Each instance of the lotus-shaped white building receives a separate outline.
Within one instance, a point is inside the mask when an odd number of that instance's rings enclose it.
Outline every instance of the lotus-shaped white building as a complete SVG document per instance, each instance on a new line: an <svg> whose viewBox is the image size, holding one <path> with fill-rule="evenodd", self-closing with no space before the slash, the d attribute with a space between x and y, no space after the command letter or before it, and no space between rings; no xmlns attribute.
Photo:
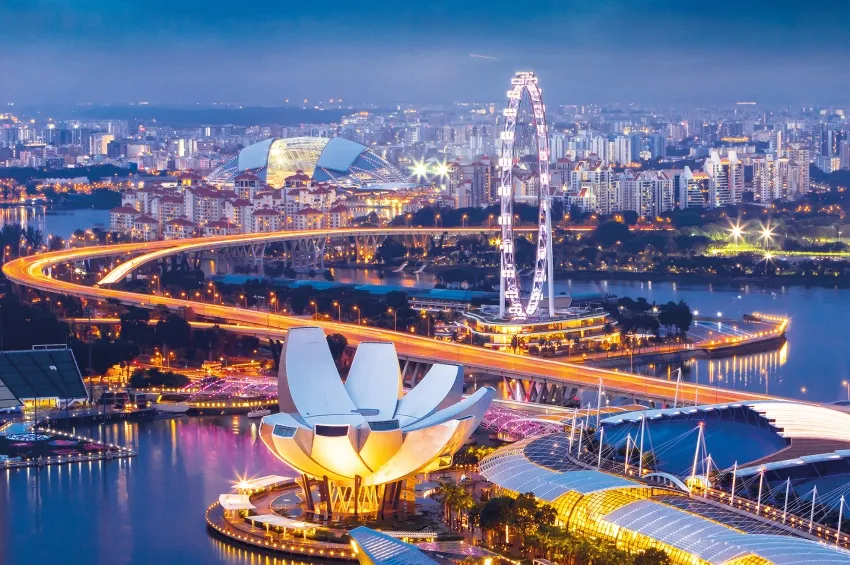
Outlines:
<svg viewBox="0 0 850 565"><path fill-rule="evenodd" d="M327 512L374 511L386 504L386 498L400 498L400 481L418 473L450 466L452 457L479 425L494 395L493 388L482 388L466 398L462 398L463 368L455 365L435 364L412 390L404 394L397 355L393 343L361 343L357 349L348 377L343 384L332 358L323 330L314 326L290 329L281 358L279 377L279 395L280 413L263 417L260 434L263 441L280 459L301 473L306 493L310 492L310 478L319 480L319 494ZM308 494L308 506L313 507L312 495Z"/></svg>

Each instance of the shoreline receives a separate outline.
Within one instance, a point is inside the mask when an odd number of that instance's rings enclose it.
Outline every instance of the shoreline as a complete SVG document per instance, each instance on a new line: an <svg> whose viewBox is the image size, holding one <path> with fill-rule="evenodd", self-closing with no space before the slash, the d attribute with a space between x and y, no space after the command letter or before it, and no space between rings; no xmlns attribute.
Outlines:
<svg viewBox="0 0 850 565"><path fill-rule="evenodd" d="M754 284L766 287L801 286L805 287L842 288L850 288L850 278L787 276L779 278L773 277L721 277L708 275L622 272L618 271L571 271L557 270L554 272L556 281L575 280L590 282L608 280L640 282L669 282L732 286ZM326 265L327 268L341 268L357 270L384 270L397 267L392 265L343 263ZM425 268L424 273L435 274L456 268L465 268L485 271L488 274L497 274L498 270L494 267L438 266ZM409 275L414 273L404 272Z"/></svg>

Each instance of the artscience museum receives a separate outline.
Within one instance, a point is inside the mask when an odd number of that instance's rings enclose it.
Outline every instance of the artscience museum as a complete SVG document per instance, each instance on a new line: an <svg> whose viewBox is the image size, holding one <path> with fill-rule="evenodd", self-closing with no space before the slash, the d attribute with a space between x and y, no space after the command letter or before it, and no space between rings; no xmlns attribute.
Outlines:
<svg viewBox="0 0 850 565"><path fill-rule="evenodd" d="M393 512L405 501L413 501L408 480L417 474L450 466L452 458L481 422L494 394L492 388L483 388L463 398L463 368L455 365L435 364L414 388L404 392L395 348L392 343L360 343L346 379L342 381L333 360L323 330L314 326L290 329L281 359L279 374L280 413L263 418L260 434L265 445L285 463L300 473L308 510L323 514L372 513Z"/></svg>

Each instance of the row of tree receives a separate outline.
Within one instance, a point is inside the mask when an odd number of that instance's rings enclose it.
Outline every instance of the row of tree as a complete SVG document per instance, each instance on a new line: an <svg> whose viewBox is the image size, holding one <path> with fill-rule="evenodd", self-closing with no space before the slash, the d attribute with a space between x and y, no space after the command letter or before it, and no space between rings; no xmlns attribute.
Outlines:
<svg viewBox="0 0 850 565"><path fill-rule="evenodd" d="M649 548L638 554L632 554L619 548L613 543L607 540L580 535L556 524L557 512L552 506L536 498L533 493L523 493L514 498L502 496L492 498L482 505L471 509L483 533L487 531L499 539L500 543L505 544L507 532L512 530L519 537L523 556L541 556L571 565L671 565L672 561L667 553L655 548Z"/></svg>

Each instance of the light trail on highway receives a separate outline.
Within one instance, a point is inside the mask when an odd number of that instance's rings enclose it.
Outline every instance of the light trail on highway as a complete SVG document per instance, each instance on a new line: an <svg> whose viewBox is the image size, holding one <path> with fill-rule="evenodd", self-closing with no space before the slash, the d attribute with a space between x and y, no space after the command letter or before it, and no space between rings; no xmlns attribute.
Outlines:
<svg viewBox="0 0 850 565"><path fill-rule="evenodd" d="M474 346L436 340L428 337L354 324L322 320L312 320L262 311L254 311L233 306L210 304L159 295L146 295L107 288L91 287L53 278L48 273L52 267L66 263L127 254L147 254L168 249L173 254L239 244L278 241L290 237L339 237L341 233L331 230L306 230L269 234L251 234L182 240L173 240L71 249L19 258L4 265L3 271L9 280L17 284L46 292L75 296L96 301L113 300L126 305L152 308L163 306L173 311L189 311L213 322L222 320L222 325L251 326L255 335L283 337L289 328L308 325L323 327L326 332L343 334L353 344L368 341L393 341L400 357L415 361L457 363L469 370L507 378L543 380L594 389L601 383L607 393L659 400L674 399L677 383L649 377L566 363L554 360L490 350ZM777 398L766 395L683 382L679 386L678 398L684 403L732 403ZM345 236L379 232L387 235L432 234L483 232L487 230L427 228L346 229Z"/></svg>

